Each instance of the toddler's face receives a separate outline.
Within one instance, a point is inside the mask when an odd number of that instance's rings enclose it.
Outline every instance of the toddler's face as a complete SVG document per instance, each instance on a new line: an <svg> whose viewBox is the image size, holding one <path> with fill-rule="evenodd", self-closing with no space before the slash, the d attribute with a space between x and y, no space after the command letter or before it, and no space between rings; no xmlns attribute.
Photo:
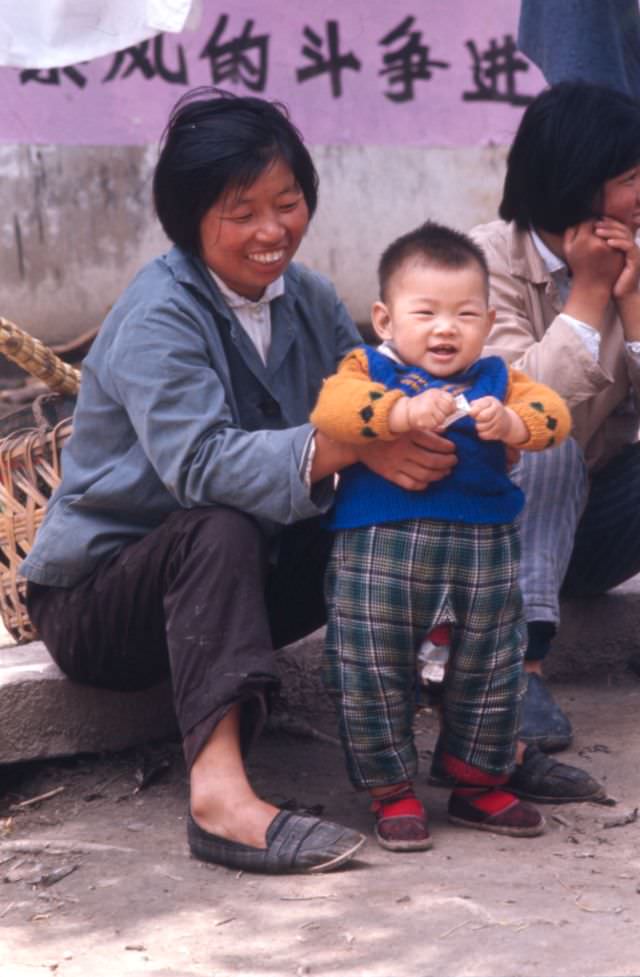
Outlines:
<svg viewBox="0 0 640 977"><path fill-rule="evenodd" d="M387 340L405 363L418 366L435 376L444 377L457 373L470 365L479 357L495 316L494 310L488 308L485 281L481 269L473 262L463 268L451 269L409 260L394 273L389 283L387 303L375 302L372 312L373 325L380 338Z"/></svg>

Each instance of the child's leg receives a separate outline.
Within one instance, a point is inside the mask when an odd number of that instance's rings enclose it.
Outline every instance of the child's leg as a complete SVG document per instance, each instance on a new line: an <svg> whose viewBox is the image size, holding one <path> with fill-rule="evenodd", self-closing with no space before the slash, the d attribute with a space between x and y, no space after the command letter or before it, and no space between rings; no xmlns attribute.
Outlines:
<svg viewBox="0 0 640 977"><path fill-rule="evenodd" d="M412 780L418 763L411 729L415 709L416 657L416 634L412 620L412 601L413 523L399 523L393 526L369 527L345 531L337 535L327 574L327 631L323 677L327 689L335 700L350 779L356 788L388 787Z"/></svg>
<svg viewBox="0 0 640 977"><path fill-rule="evenodd" d="M518 580L518 542L515 526L457 526L455 530L456 560L459 567L451 598L457 624L454 628L451 655L443 703L443 760L445 771L457 781L449 806L450 817L458 823L513 834L538 834L543 828L544 822L537 810L499 787L505 783L513 766L523 683L522 663L526 639Z"/></svg>
<svg viewBox="0 0 640 977"><path fill-rule="evenodd" d="M341 532L336 539L327 577L328 622L323 681L336 703L349 777L356 788L368 789L374 798L374 809L378 818L377 834L380 841L394 848L427 848L428 834L424 812L410 785L418 767L412 728L415 705L417 637L431 622L414 621L413 579L419 571L414 564L420 560L420 523L399 523L393 526L371 527Z"/></svg>

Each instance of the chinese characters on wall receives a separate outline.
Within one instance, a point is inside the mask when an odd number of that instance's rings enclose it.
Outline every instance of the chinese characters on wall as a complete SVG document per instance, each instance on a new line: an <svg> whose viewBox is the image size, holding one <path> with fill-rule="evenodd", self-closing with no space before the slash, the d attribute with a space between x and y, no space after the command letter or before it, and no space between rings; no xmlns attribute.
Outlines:
<svg viewBox="0 0 640 977"><path fill-rule="evenodd" d="M222 12L196 58L207 65L210 83L217 86L229 85L255 93L265 93L269 79L269 59L273 33L257 30L254 19L246 19L241 30L234 33L229 26L229 15ZM418 86L431 80L436 72L447 72L452 64L438 53L437 47L418 26L416 15L407 14L378 39L379 75L379 95L396 104L415 100ZM291 69L296 85L323 84L332 99L341 99L348 93L349 74L362 72L363 62L357 45L342 38L340 23L336 18L303 26L298 63ZM529 63L517 52L513 36L506 34L499 38L493 37L483 43L470 39L464 41L468 59L469 86L458 94L465 101L496 101L518 106L527 104L533 96L518 91L518 78L529 70ZM183 44L172 36L160 35L114 54L100 84L109 84L136 76L146 81L157 80L173 85L189 86L194 84L192 67ZM19 71L20 85L37 84L47 86L71 85L83 90L89 82L82 64L62 68Z"/></svg>
<svg viewBox="0 0 640 977"><path fill-rule="evenodd" d="M422 0L421 5L389 4L388 0L324 0L321 6L312 0L244 0L199 0L199 16L179 34L165 33L92 61L48 69L0 68L0 141L108 145L157 143L173 105L190 89L212 85L239 95L261 96L284 103L310 145L466 146L509 142L524 108L545 84L541 74L515 47L519 0L494 0L488 5L472 0Z"/></svg>

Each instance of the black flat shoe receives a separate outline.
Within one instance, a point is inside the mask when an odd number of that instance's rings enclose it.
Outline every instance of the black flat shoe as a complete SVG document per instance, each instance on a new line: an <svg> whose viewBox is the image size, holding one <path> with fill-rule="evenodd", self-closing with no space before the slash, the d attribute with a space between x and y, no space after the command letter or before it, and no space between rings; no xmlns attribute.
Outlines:
<svg viewBox="0 0 640 977"><path fill-rule="evenodd" d="M565 803L597 800L601 800L606 797L606 790L589 774L580 768L557 761L546 755L535 745L529 745L525 751L522 764L515 767L514 771L505 785L506 789L522 798L545 803Z"/></svg>
<svg viewBox="0 0 640 977"><path fill-rule="evenodd" d="M448 809L448 820L455 824L470 828L516 837L531 837L541 835L545 829L545 820L533 805L517 799L502 812L491 814L478 808L469 800L455 793L449 798Z"/></svg>
<svg viewBox="0 0 640 977"><path fill-rule="evenodd" d="M607 796L604 787L582 769L556 760L546 755L535 745L531 744L525 748L522 764L515 767L504 788L521 798L542 803L565 803L602 800ZM428 783L433 786L450 788L456 786L455 780L447 775L442 766L442 750L440 738L434 750Z"/></svg>
<svg viewBox="0 0 640 977"><path fill-rule="evenodd" d="M243 871L267 874L314 873L333 870L350 860L364 844L366 838L360 833L337 824L307 815L301 815L286 811L280 811L269 825L266 836L267 847L263 849L246 845L216 836L202 829L189 814L187 826L188 842L192 855L197 859L229 868Z"/></svg>

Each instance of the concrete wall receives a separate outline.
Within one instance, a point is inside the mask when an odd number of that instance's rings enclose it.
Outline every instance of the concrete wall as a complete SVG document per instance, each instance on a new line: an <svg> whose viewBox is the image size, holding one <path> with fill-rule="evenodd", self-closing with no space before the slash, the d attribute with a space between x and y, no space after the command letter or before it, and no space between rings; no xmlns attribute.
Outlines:
<svg viewBox="0 0 640 977"><path fill-rule="evenodd" d="M65 342L99 323L139 266L166 248L166 241L153 214L150 199L151 178L157 151L155 147L96 147L0 145L0 279L1 283L0 314L51 343ZM443 149L324 146L311 148L321 177L320 206L299 254L302 261L331 277L357 321L366 323L371 302L375 297L375 270L380 251L394 237L431 216L463 229L495 216L503 177L505 147Z"/></svg>

